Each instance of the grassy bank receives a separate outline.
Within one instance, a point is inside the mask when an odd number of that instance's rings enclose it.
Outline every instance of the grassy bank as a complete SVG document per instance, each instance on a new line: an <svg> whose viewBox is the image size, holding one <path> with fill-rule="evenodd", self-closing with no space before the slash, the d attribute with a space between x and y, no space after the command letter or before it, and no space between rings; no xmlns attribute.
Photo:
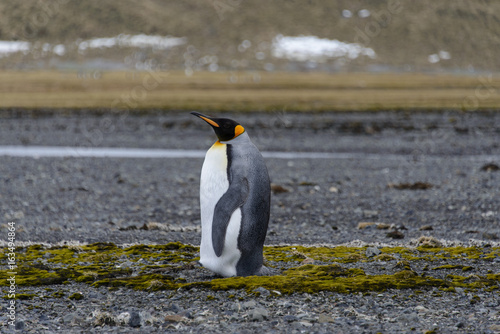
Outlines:
<svg viewBox="0 0 500 334"><path fill-rule="evenodd" d="M500 76L458 76L454 75L349 73L331 74L322 73L198 72L188 77L182 72L89 72L85 73L40 71L26 72L0 72L0 107L47 108L72 108L165 109L213 111L274 111L279 110L313 112L322 111L356 111L398 109L446 109L469 110L494 109L500 107Z"/></svg>

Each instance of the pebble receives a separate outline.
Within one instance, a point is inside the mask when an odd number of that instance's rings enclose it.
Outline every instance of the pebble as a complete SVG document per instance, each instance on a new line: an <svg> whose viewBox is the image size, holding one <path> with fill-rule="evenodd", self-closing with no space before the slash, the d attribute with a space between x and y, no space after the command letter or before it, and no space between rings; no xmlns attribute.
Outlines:
<svg viewBox="0 0 500 334"><path fill-rule="evenodd" d="M285 315L284 317L283 315L283 320L287 322L292 322L297 321L300 319L296 316L292 315Z"/></svg>
<svg viewBox="0 0 500 334"><path fill-rule="evenodd" d="M260 296L263 297L268 297L270 295L270 291L262 287L260 287L252 291L260 293Z"/></svg>
<svg viewBox="0 0 500 334"><path fill-rule="evenodd" d="M118 323L122 325L125 325L129 323L130 317L130 313L128 312L121 312L117 317Z"/></svg>
<svg viewBox="0 0 500 334"><path fill-rule="evenodd" d="M252 300L245 302L242 304L243 309L246 309L255 308L257 304L256 301Z"/></svg>
<svg viewBox="0 0 500 334"><path fill-rule="evenodd" d="M25 328L25 322L23 321L17 321L15 324L15 330L20 331L24 330Z"/></svg>
<svg viewBox="0 0 500 334"><path fill-rule="evenodd" d="M381 252L378 248L374 247L368 247L365 252L365 255L368 257L372 257L381 254Z"/></svg>
<svg viewBox="0 0 500 334"><path fill-rule="evenodd" d="M404 238L404 234L403 233L396 230L394 231L388 232L386 236L394 239L402 239Z"/></svg>
<svg viewBox="0 0 500 334"><path fill-rule="evenodd" d="M130 312L130 317L128 323L130 327L137 328L141 326L141 317L139 313L135 311L131 311L133 312Z"/></svg>
<svg viewBox="0 0 500 334"><path fill-rule="evenodd" d="M261 321L265 319L268 319L269 315L269 312L264 308L258 307L250 311L250 319L253 321Z"/></svg>
<svg viewBox="0 0 500 334"><path fill-rule="evenodd" d="M170 322L182 322L187 320L187 318L181 315L180 315L174 314L176 315L166 315L164 319L165 321Z"/></svg>
<svg viewBox="0 0 500 334"><path fill-rule="evenodd" d="M329 316L325 314L320 314L318 320L319 323L334 323L335 321L335 319L330 316Z"/></svg>

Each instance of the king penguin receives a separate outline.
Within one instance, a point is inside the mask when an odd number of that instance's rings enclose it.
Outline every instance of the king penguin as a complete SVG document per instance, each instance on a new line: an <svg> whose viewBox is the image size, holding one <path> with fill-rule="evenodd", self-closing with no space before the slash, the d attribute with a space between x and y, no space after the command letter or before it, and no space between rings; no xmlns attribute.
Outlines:
<svg viewBox="0 0 500 334"><path fill-rule="evenodd" d="M258 274L263 266L263 246L267 231L270 213L270 184L268 172L262 155L250 139L243 126L231 119L210 117L196 112L191 112L211 125L218 139L207 152L202 168L200 183L200 206L202 230L200 250L200 262L202 266L224 277L239 276L246 276Z"/></svg>

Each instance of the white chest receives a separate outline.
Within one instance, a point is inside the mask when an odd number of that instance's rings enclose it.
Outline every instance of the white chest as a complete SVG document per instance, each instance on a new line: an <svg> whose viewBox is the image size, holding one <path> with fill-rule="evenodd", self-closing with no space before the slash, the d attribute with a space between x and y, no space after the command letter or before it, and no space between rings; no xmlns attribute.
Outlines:
<svg viewBox="0 0 500 334"><path fill-rule="evenodd" d="M215 253L212 241L212 226L215 206L226 192L229 187L227 168L228 164L225 144L215 143L207 153L205 159L202 169L200 187L200 205L202 229L202 235L200 249L200 263L207 268L224 276L232 276L236 275L236 265L241 255L237 247L237 240L240 227L241 217L241 210L237 209L232 215L226 232L224 250L219 258Z"/></svg>
<svg viewBox="0 0 500 334"><path fill-rule="evenodd" d="M229 183L227 177L227 164L226 145L218 143L216 143L207 152L201 173L200 194L201 217L203 228L207 224L212 222L213 216L213 210L219 199L227 190L229 186Z"/></svg>

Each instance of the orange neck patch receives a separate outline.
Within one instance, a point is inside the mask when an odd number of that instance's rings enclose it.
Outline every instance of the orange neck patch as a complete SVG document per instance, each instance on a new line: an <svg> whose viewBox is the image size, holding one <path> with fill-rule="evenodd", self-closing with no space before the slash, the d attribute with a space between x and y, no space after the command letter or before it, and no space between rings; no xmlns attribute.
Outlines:
<svg viewBox="0 0 500 334"><path fill-rule="evenodd" d="M222 143L218 140L212 145L217 147L218 146L222 146L227 145Z"/></svg>
<svg viewBox="0 0 500 334"><path fill-rule="evenodd" d="M235 138L241 134L245 131L244 127L240 125L237 125L235 128L235 134L234 138Z"/></svg>

